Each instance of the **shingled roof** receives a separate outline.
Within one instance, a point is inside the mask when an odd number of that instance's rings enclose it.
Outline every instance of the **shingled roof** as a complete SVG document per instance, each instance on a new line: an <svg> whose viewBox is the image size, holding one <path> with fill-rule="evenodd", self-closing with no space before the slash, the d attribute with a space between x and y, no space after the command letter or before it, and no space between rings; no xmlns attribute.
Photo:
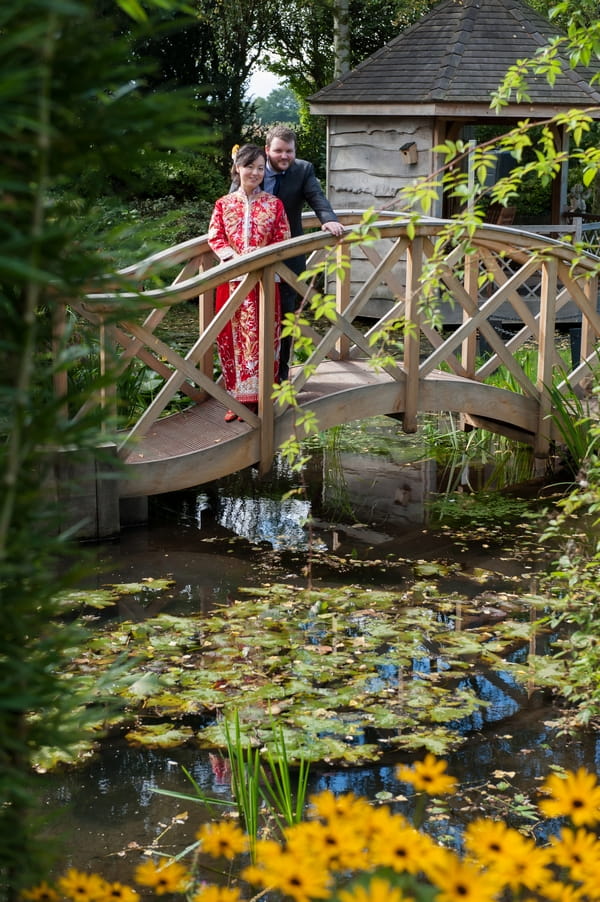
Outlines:
<svg viewBox="0 0 600 902"><path fill-rule="evenodd" d="M309 98L314 113L356 113L356 105L375 113L377 106L386 107L388 112L428 107L430 113L464 115L483 105L489 108L491 92L500 84L507 69L518 59L530 57L558 32L555 27L521 0L442 0L429 14L407 29L354 69ZM530 104L526 104L528 114L547 114L549 108L587 107L600 104L600 84L590 87L591 74L600 73L600 62L586 70L571 70L567 65L552 87L543 77L529 81Z"/></svg>

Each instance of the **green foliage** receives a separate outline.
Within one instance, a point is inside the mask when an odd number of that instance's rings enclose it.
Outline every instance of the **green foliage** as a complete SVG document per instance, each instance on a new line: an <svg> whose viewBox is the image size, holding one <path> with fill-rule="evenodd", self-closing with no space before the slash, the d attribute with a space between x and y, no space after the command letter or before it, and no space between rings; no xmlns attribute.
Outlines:
<svg viewBox="0 0 600 902"><path fill-rule="evenodd" d="M551 418L557 427L563 440L566 451L566 462L570 469L573 477L577 476L579 470L597 451L599 440L598 432L594 428L595 420L591 412L589 400L583 400L570 391L563 393L558 386L554 385L548 388L554 411Z"/></svg>
<svg viewBox="0 0 600 902"><path fill-rule="evenodd" d="M556 667L550 671L545 670L541 661L536 663L537 680L553 687L572 707L565 720L567 724L587 725L600 723L600 686L597 676L600 669L600 646L598 642L598 631L600 620L600 460L598 453L600 427L596 421L588 427L591 438L587 457L582 463L577 482L570 494L559 504L557 512L550 520L542 540L558 544L561 553L546 580L547 591L552 600L548 613L542 622L559 633L554 645Z"/></svg>
<svg viewBox="0 0 600 902"><path fill-rule="evenodd" d="M66 321L61 341L53 340L54 328L61 324L59 299L78 298L85 284L106 270L106 258L88 226L99 192L112 181L126 187L135 183L133 173L164 159L166 153L203 147L207 137L188 98L179 93L162 94L145 90L148 67L132 61L131 34L119 39L108 15L97 16L94 3L83 0L69 2L5 0L0 31L0 140L3 164L0 176L0 315L3 327L0 342L0 787L0 900L15 900L21 887L44 869L48 847L35 821L32 765L52 747L64 758L76 747L86 726L95 730L112 716L108 690L101 681L85 687L77 677L64 678L83 638L76 613L66 608L60 593L81 581L86 556L61 524L61 502L55 498L53 450L69 446L82 458L94 460L101 472L115 463L100 446L108 437L96 408L76 422L70 421L60 386L89 351L73 321ZM86 390L93 393L108 383L92 379ZM58 491L70 491L74 486L59 485Z"/></svg>

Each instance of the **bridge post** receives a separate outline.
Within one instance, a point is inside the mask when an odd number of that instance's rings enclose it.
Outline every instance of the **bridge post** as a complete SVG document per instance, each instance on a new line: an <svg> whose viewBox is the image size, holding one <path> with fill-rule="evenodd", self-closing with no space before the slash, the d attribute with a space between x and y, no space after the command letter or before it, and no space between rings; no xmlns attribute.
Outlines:
<svg viewBox="0 0 600 902"><path fill-rule="evenodd" d="M260 297L259 310L259 391L258 414L260 421L260 452L259 471L263 476L271 467L275 451L274 444L274 403L272 397L274 377L275 293L275 266L265 267L259 286Z"/></svg>
<svg viewBox="0 0 600 902"><path fill-rule="evenodd" d="M63 343L66 330L66 322L67 304L63 299L56 298L52 310L52 336L53 358L54 362L59 359L60 350ZM53 385L55 398L62 401L61 408L62 414L68 418L68 407L67 403L68 389L68 374L66 368L60 368L60 370L55 370L53 374Z"/></svg>
<svg viewBox="0 0 600 902"><path fill-rule="evenodd" d="M112 334L106 324L105 317L101 313L99 327L99 359L100 373L104 383L100 390L100 404L103 409L103 415L101 425L101 431L106 432L108 419L115 423L117 416L117 384L115 378L107 378L114 369L114 362L117 356L117 347Z"/></svg>
<svg viewBox="0 0 600 902"><path fill-rule="evenodd" d="M350 302L350 279L349 256L347 251L342 244L338 244L335 249L336 261L336 309L339 314L343 316ZM340 356L341 360L348 359L350 348L350 340L348 336L344 334L339 337L336 343L336 349Z"/></svg>
<svg viewBox="0 0 600 902"><path fill-rule="evenodd" d="M588 317L582 316L579 360L573 363L577 366L581 360L589 357L593 351L595 345L600 337L592 325ZM598 298L599 284L598 275L596 275L586 280L584 291L590 308L593 312L597 312L598 308Z"/></svg>
<svg viewBox="0 0 600 902"><path fill-rule="evenodd" d="M479 271L479 254L474 249L471 253L465 252L465 289L472 301L475 309L478 307L479 291L478 279ZM477 333L473 330L464 340L462 344L461 359L462 365L469 378L474 378L477 348ZM463 323L470 319L472 315L463 309Z"/></svg>
<svg viewBox="0 0 600 902"><path fill-rule="evenodd" d="M558 261L554 257L542 261L542 273L540 299L539 332L539 351L537 373L538 407L538 418L534 446L534 455L538 458L547 458L549 451L551 429L548 420L551 409L551 399L547 387L552 386L552 374L556 356L555 335L558 268Z"/></svg>
<svg viewBox="0 0 600 902"><path fill-rule="evenodd" d="M215 305L215 289L213 288L199 295L198 301L199 335L202 335L212 320L214 315ZM203 374L212 379L214 364L214 358L213 347L204 354L196 364L198 368ZM198 272L202 273L211 268L214 264L215 256L212 252L200 255L198 268Z"/></svg>
<svg viewBox="0 0 600 902"><path fill-rule="evenodd" d="M413 240L407 247L406 272L406 296L405 315L406 321L404 335L404 354L405 368L407 377L406 384L405 410L403 420L403 432L408 433L413 433L417 431L417 420L419 397L420 332L421 315L418 306L421 288L420 279L422 272L424 243L422 235L416 235Z"/></svg>

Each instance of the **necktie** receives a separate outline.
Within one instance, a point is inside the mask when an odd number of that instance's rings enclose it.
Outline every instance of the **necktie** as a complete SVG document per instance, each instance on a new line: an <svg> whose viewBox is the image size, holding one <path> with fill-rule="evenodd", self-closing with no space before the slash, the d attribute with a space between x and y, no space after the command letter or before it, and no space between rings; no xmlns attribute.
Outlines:
<svg viewBox="0 0 600 902"><path fill-rule="evenodd" d="M273 186L272 193L276 196L279 194L280 186L283 173L279 172L275 174L275 178Z"/></svg>

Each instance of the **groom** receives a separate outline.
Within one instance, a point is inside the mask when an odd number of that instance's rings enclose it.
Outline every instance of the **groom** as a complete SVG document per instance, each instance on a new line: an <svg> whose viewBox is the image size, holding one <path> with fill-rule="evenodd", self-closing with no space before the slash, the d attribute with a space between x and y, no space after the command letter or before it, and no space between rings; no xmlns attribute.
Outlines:
<svg viewBox="0 0 600 902"><path fill-rule="evenodd" d="M295 237L303 234L302 213L305 204L311 208L320 220L322 228L337 238L343 234L343 228L321 188L312 163L296 158L296 136L294 131L284 125L275 125L267 132L265 149L267 161L263 186L266 191L276 194L282 201L290 224L291 236ZM282 282L280 290L282 318L289 312L294 312L300 299L297 293L286 283ZM279 380L288 379L291 340L288 336L281 341ZM305 256L301 255L284 261L297 276L306 268Z"/></svg>

